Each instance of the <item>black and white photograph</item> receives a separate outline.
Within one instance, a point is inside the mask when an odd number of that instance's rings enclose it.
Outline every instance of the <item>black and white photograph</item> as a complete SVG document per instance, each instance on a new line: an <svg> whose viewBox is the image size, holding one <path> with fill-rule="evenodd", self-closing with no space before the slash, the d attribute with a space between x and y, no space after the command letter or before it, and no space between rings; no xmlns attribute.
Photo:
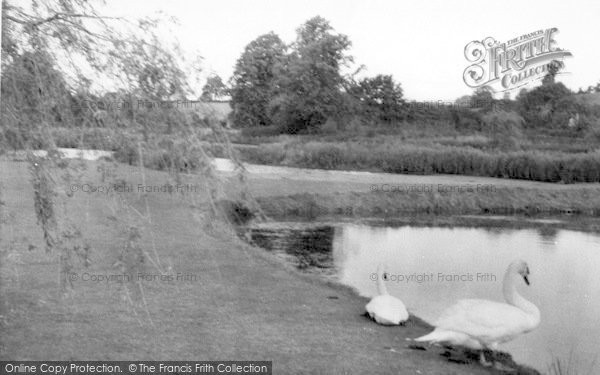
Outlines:
<svg viewBox="0 0 600 375"><path fill-rule="evenodd" d="M599 375L600 369L600 51L598 47L600 2L596 0L477 1L473 0L219 0L1 0L0 91L0 374L39 375L103 374L366 375Z"/></svg>

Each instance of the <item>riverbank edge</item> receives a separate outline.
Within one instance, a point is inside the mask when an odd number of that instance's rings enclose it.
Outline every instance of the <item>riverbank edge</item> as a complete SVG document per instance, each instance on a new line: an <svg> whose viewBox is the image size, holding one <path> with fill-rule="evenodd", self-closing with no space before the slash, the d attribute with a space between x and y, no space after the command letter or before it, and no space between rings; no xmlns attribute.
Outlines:
<svg viewBox="0 0 600 375"><path fill-rule="evenodd" d="M443 221L463 222L474 221L466 217L482 218L493 216L514 217L506 222L521 221L535 222L534 218L543 218L547 217L564 218L600 219L600 186L585 188L567 189L507 187L498 187L494 193L486 194L473 194L454 192L441 194L436 192L408 193L386 192L379 191L371 192L348 192L328 194L311 193L258 197L257 201L264 214L273 219L312 220L329 217L358 219L365 218L377 218L407 222L406 218L419 220L420 215L426 217L425 223L435 217L443 218ZM600 226L595 224L590 227L583 225L582 230L600 230Z"/></svg>

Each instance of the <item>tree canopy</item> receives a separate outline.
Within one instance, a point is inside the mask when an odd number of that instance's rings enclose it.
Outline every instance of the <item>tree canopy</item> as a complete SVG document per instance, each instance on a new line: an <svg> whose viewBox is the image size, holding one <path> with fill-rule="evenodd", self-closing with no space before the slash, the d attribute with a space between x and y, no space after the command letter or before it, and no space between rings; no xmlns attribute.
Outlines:
<svg viewBox="0 0 600 375"><path fill-rule="evenodd" d="M403 92L400 84L394 81L392 75L376 75L378 76L364 78L357 83L351 86L349 92L362 104L362 110L375 119L386 122L391 122L399 120L404 117L403 103L404 105Z"/></svg>
<svg viewBox="0 0 600 375"><path fill-rule="evenodd" d="M218 101L224 98L229 95L229 90L219 75L213 74L207 78L206 83L202 89L201 100L206 101Z"/></svg>
<svg viewBox="0 0 600 375"><path fill-rule="evenodd" d="M343 101L342 88L344 81L339 69L352 59L346 53L351 44L347 36L336 33L327 20L321 17L314 17L298 28L296 41L287 47L276 34L272 33L261 36L249 44L238 61L232 80L232 101L234 112L234 124L241 127L248 126L280 124L290 133L313 129L324 123L327 119L336 115Z"/></svg>
<svg viewBox="0 0 600 375"><path fill-rule="evenodd" d="M231 93L233 112L233 121L236 126L243 127L258 125L271 125L271 119L267 113L267 108L275 90L275 67L285 55L287 47L277 35L272 32L260 36L248 44L241 56L237 61L231 82Z"/></svg>

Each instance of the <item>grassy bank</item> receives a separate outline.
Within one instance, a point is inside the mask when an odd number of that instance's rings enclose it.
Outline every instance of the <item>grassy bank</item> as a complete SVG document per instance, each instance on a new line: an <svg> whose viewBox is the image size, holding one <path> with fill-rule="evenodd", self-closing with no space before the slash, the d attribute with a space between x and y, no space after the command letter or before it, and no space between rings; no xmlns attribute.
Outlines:
<svg viewBox="0 0 600 375"><path fill-rule="evenodd" d="M405 338L421 336L431 328L414 317L406 327L384 327L374 324L362 315L366 301L349 289L302 274L261 250L245 245L224 229L204 230L199 225L189 200L173 194L155 193L140 196L134 193L120 195L135 207L127 214L144 222L137 244L165 267L159 273L150 261L140 265L139 271L148 274L194 274L195 279L181 282L141 281L143 294L129 293L129 283L84 281L83 274L109 275L116 272L115 263L129 241L121 216L115 214L114 202L105 194L76 193L68 205L69 218L82 226L83 235L92 247L90 265L72 270L81 276L73 281L73 289L69 295L61 297L58 288L59 254L43 252L43 237L33 214L32 191L26 163L4 162L0 163L4 204L3 211L9 219L2 224L2 251L0 295L1 358L14 360L153 359L220 359L273 360L275 373L298 374L354 372L358 373L487 374L494 372L475 364L462 364L448 361L444 351L419 351L408 348ZM158 185L170 182L167 173L146 170L143 178L138 167L119 166L114 177L135 185L139 183ZM100 183L102 170L96 162L88 162L81 181ZM523 370L523 374L536 372Z"/></svg>
<svg viewBox="0 0 600 375"><path fill-rule="evenodd" d="M600 187L594 187L575 189L547 189L512 187L495 187L493 192L478 193L473 186L473 192L460 192L456 191L445 193L436 192L437 186L429 185L433 191L415 193L375 191L367 192L349 192L334 194L296 194L262 198L258 200L263 210L272 217L284 217L293 216L305 218L314 218L331 215L353 217L395 217L407 214L463 215L569 215L600 216Z"/></svg>

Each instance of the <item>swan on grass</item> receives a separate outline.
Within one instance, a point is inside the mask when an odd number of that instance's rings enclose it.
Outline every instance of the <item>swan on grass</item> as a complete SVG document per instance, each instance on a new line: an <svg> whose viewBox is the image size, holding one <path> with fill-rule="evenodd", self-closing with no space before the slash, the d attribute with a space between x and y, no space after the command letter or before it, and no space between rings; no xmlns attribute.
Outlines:
<svg viewBox="0 0 600 375"><path fill-rule="evenodd" d="M529 267L524 261L518 260L509 265L503 280L503 292L506 303L480 299L467 299L461 300L444 311L434 325L434 331L414 340L423 342L440 343L463 346L471 349L480 350L480 360L483 366L499 365L492 362L487 362L483 353L484 348L490 350L494 353L499 344L509 341L536 328L540 322L540 312L538 308L519 294L516 288L516 282L522 277L528 286Z"/></svg>
<svg viewBox="0 0 600 375"><path fill-rule="evenodd" d="M405 306L401 300L389 294L385 284L386 275L381 264L377 268L377 285L379 295L372 298L365 308L369 316L379 324L384 325L398 325L406 321L409 316Z"/></svg>

